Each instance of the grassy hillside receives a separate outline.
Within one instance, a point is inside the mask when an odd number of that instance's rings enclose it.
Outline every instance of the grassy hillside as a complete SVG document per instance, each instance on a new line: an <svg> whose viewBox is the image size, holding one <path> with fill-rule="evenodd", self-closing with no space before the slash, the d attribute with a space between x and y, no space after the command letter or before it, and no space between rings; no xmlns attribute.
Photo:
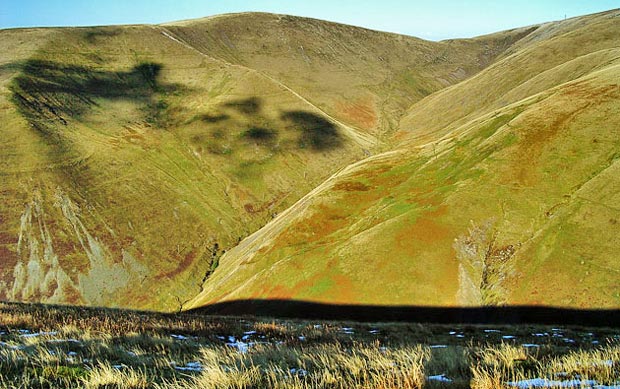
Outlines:
<svg viewBox="0 0 620 389"><path fill-rule="evenodd" d="M425 142L433 140L482 115L577 78L613 63L618 56L617 50L620 44L619 10L600 13L541 25L531 29L529 34L503 53L501 57L486 70L463 82L445 89L411 106L400 121L401 137L409 141Z"/></svg>
<svg viewBox="0 0 620 389"><path fill-rule="evenodd" d="M540 26L492 65L465 81L442 90L414 104L401 122L400 147L355 164L334 176L220 259L220 267L205 285L205 289L188 307L235 299L276 298L377 305L444 305L544 304L571 307L620 307L617 282L618 190L620 83L618 10L601 14Z"/></svg>
<svg viewBox="0 0 620 389"><path fill-rule="evenodd" d="M299 93L328 114L354 127L379 137L390 134L397 129L397 120L411 104L438 90L463 80L480 71L529 33L531 29L518 29L473 39L438 42L425 41L417 38L386 33L312 19L260 13L242 13L168 24L164 27L174 36L203 52L227 62L256 70L266 77L275 79Z"/></svg>
<svg viewBox="0 0 620 389"><path fill-rule="evenodd" d="M618 10L468 39L434 42L311 19L259 13L234 14L158 25L48 29L0 30L0 177L0 299L171 310L242 298L281 298L357 304L479 305L492 304L548 304L575 307L618 307L616 249L618 212L619 100L620 33Z"/></svg>
<svg viewBox="0 0 620 389"><path fill-rule="evenodd" d="M518 40L523 32L508 32L476 42L437 43L314 20L264 14L238 14L168 25L46 29L0 30L1 123L0 172L3 182L0 198L0 299L174 310L201 291L202 285L217 266L221 255L302 197L341 168L387 147L399 113L424 95L475 73Z"/></svg>

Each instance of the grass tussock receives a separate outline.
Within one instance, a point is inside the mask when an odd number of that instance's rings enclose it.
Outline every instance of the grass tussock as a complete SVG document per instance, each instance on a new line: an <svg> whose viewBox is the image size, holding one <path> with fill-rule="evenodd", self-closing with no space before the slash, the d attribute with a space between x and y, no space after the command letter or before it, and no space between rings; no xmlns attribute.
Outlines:
<svg viewBox="0 0 620 389"><path fill-rule="evenodd" d="M472 379L470 387L478 389L505 388L518 386L525 387L587 387L600 385L607 386L617 386L620 382L620 345L616 343L611 343L603 347L589 350L573 350L559 356L548 349L531 352L521 348L504 344L494 347L490 347L479 352L477 362L471 366Z"/></svg>

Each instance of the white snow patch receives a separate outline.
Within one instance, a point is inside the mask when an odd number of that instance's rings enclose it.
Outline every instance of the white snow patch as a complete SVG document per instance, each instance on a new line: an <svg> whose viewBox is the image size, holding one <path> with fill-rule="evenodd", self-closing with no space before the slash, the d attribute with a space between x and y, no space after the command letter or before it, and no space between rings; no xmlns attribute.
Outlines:
<svg viewBox="0 0 620 389"><path fill-rule="evenodd" d="M308 375L308 373L305 369L297 368L291 368L290 371L290 373L301 377L304 377Z"/></svg>
<svg viewBox="0 0 620 389"><path fill-rule="evenodd" d="M31 338L43 336L54 336L58 334L59 333L55 331L45 332L41 332L31 333L27 330L24 330L27 332L22 332L22 330L20 330L21 334L20 333L20 337L27 338Z"/></svg>
<svg viewBox="0 0 620 389"><path fill-rule="evenodd" d="M239 341L236 341L232 342L226 343L227 346L235 348L241 353L245 353L255 344L252 342L247 343L245 342Z"/></svg>
<svg viewBox="0 0 620 389"><path fill-rule="evenodd" d="M1 341L0 342L0 346L6 347L15 350L19 350L24 348L24 346L18 345L14 345Z"/></svg>
<svg viewBox="0 0 620 389"><path fill-rule="evenodd" d="M500 330L492 329L485 329L484 332L487 333L501 333L501 331Z"/></svg>
<svg viewBox="0 0 620 389"><path fill-rule="evenodd" d="M551 380L540 378L530 379L524 380L507 382L507 385L515 387L527 389L528 388L547 388L551 387L572 388L576 388L591 387L597 384L595 380L567 380L563 381Z"/></svg>
<svg viewBox="0 0 620 389"><path fill-rule="evenodd" d="M189 336L178 334L173 334L169 335L174 339L179 340L193 340L197 339L197 337Z"/></svg>
<svg viewBox="0 0 620 389"><path fill-rule="evenodd" d="M439 345L431 345L430 348L438 349L441 348L446 348L449 346L441 344Z"/></svg>
<svg viewBox="0 0 620 389"><path fill-rule="evenodd" d="M530 343L526 343L521 345L524 347L528 348L532 348L541 347L537 344Z"/></svg>
<svg viewBox="0 0 620 389"><path fill-rule="evenodd" d="M196 361L194 362L189 362L187 363L183 366L178 366L174 363L171 363L173 366L175 370L182 371L190 371L199 372L203 370L203 368L200 362Z"/></svg>
<svg viewBox="0 0 620 389"><path fill-rule="evenodd" d="M516 339L516 336L510 335L505 335L501 337L503 338L501 339Z"/></svg>
<svg viewBox="0 0 620 389"><path fill-rule="evenodd" d="M447 382L451 382L453 381L444 374L440 374L442 375L434 375L426 377L426 379L430 381Z"/></svg>

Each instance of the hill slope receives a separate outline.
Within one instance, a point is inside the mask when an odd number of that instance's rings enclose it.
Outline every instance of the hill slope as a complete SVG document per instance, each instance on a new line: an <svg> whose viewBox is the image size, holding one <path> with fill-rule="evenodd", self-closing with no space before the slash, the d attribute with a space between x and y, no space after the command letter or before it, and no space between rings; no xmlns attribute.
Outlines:
<svg viewBox="0 0 620 389"><path fill-rule="evenodd" d="M528 33L522 29L472 40L437 43L314 20L267 14L239 14L166 25L47 29L0 30L0 132L0 173L3 183L0 198L0 299L174 310L201 291L202 285L216 267L220 256L341 168L390 146L399 115L425 95L477 73Z"/></svg>
<svg viewBox="0 0 620 389"><path fill-rule="evenodd" d="M290 299L374 305L436 305L543 304L570 307L619 307L617 250L620 207L618 202L620 141L620 50L620 11L614 11L538 26L477 75L426 97L409 108L394 139L401 143L391 151L368 158L341 171L222 257L220 266L205 284L203 292L185 307L194 308L213 303L241 299Z"/></svg>

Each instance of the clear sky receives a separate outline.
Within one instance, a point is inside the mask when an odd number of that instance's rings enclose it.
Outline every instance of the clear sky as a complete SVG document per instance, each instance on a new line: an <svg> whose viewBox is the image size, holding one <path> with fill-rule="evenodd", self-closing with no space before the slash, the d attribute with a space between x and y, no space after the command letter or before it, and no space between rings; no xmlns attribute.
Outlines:
<svg viewBox="0 0 620 389"><path fill-rule="evenodd" d="M0 28L42 26L74 26L155 23L194 18L224 13L250 11L262 11L311 17L415 36L432 40L475 36L507 29L612 9L620 7L620 0L460 0L308 0L0 0Z"/></svg>

